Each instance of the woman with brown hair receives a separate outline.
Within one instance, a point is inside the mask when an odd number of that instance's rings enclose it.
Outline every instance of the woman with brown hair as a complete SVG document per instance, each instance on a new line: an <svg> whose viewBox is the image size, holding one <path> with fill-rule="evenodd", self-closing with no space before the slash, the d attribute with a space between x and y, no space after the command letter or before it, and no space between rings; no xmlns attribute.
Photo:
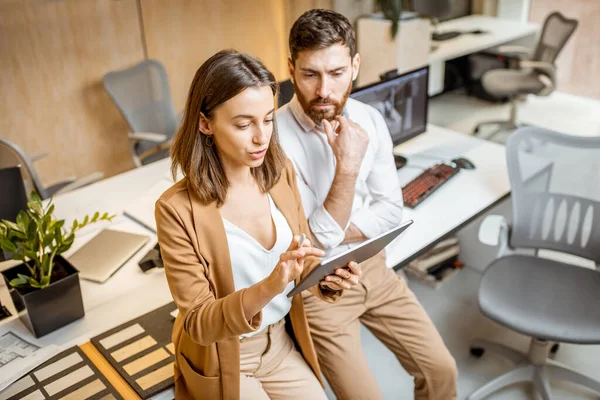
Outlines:
<svg viewBox="0 0 600 400"><path fill-rule="evenodd" d="M155 213L160 247L171 292L179 310L174 326L176 398L213 399L326 398L320 383L320 372L300 295L289 299L286 295L294 284L318 264L322 251L312 247L309 240L301 242L301 236L310 236L292 166L285 157L278 143L273 107L277 86L274 76L256 59L232 50L219 52L204 63L197 71L191 86L182 123L171 148L173 175L180 167L185 177L164 193L157 202ZM309 291L327 302L335 301L344 289L356 284L361 273L357 264L351 263L348 269L340 269Z"/></svg>

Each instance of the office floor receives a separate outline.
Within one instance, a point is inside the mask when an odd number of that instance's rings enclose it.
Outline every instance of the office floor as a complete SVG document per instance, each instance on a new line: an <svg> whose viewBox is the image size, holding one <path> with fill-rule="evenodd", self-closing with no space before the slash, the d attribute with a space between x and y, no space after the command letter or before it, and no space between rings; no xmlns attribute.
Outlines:
<svg viewBox="0 0 600 400"><path fill-rule="evenodd" d="M572 134L586 136L600 135L600 101L571 95L566 93L554 92L550 96L544 97L529 96L524 103L519 104L518 113L518 121L537 126L544 127ZM471 135L476 124L483 121L508 119L509 113L509 104L500 104L488 102L464 95L461 91L439 95L430 100L429 107L429 122L440 126Z"/></svg>
<svg viewBox="0 0 600 400"><path fill-rule="evenodd" d="M410 285L436 325L457 362L459 371L458 386L458 399L463 400L472 391L514 367L508 362L490 352L478 359L469 356L469 345L472 338L478 337L501 342L525 352L529 344L528 338L494 323L481 314L477 305L477 291L481 274L476 269L467 267L437 290L409 281ZM555 93L546 98L531 98L521 106L521 120L535 125L548 127L569 133L589 136L600 135L600 101L580 98L562 93ZM508 115L507 105L496 105L465 96L460 93L450 93L436 97L430 102L429 121L469 135L478 121L498 119ZM413 386L412 379L402 368L396 359L364 326L362 330L362 345L371 368L374 373L386 399L408 400L413 398L412 390ZM555 359L596 379L600 379L600 346L579 346L562 344ZM598 399L597 395L578 386L559 382L551 382L555 400ZM517 385L491 396L489 400L522 400L534 398L527 385ZM333 393L328 389L329 398L334 399Z"/></svg>
<svg viewBox="0 0 600 400"><path fill-rule="evenodd" d="M458 383L458 399L462 400L475 389L512 368L511 363L492 353L486 353L480 360L469 355L469 347L471 338L485 338L503 343L525 352L529 346L528 338L496 324L482 315L479 311L477 303L477 290L481 274L477 271L467 267L454 276L439 289L434 290L419 283L409 280L409 284L434 322L456 360L459 372ZM362 346L366 354L370 366L383 392L385 399L406 400L413 399L413 387L412 378L403 370L393 354L378 341L364 326L361 332ZM571 366L592 377L600 380L600 346L579 346L562 344L555 360ZM574 385L557 382L552 382L552 388L555 400L584 400L599 399L594 393ZM490 397L490 400L520 400L533 399L527 385L517 385ZM333 393L328 391L329 398L334 399Z"/></svg>

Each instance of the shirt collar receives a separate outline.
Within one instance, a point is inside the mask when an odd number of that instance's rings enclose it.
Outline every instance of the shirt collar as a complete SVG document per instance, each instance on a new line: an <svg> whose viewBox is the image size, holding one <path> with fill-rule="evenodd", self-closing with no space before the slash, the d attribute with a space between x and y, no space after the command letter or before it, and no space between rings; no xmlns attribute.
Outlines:
<svg viewBox="0 0 600 400"><path fill-rule="evenodd" d="M295 94L290 102L290 109L296 120L300 125L305 132L309 132L316 128L319 128L317 124L304 112L302 106L298 100Z"/></svg>

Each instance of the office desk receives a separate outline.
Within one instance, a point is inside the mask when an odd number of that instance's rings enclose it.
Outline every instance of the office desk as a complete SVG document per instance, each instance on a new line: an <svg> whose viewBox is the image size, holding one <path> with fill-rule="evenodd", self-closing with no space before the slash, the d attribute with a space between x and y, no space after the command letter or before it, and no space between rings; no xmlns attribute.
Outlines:
<svg viewBox="0 0 600 400"><path fill-rule="evenodd" d="M448 182L444 184L414 209L404 208L403 220L414 219L414 224L386 249L388 267L400 268L413 259L422 254L441 240L452 234L503 199L510 191L504 146L429 124L427 132L395 148L394 152L408 158L408 164L397 172L402 186L421 173L423 169L440 162L448 162L454 158L462 156L473 162L477 168L470 170L462 170Z"/></svg>
<svg viewBox="0 0 600 400"><path fill-rule="evenodd" d="M421 170L409 166L425 166L435 162L437 158L448 159L461 155L471 159L477 166L476 170L462 171L414 210L405 210L404 219L412 218L416 221L408 231L388 248L388 266L392 267L406 262L482 212L508 193L508 183L503 146L460 134L446 129L430 125L427 132L396 148L395 151L408 157L410 164L399 172L399 180L404 183ZM40 339L35 339L16 317L0 323L27 339L40 345L54 344L66 347L87 342L90 338L172 301L164 273L161 269L145 275L136 264L157 241L154 233L119 214L112 225L94 225L77 236L72 251L79 247L92 237L95 232L104 227L144 233L151 237L150 243L130 260L104 284L80 280L86 313L85 317ZM129 205L166 177L170 160L164 160L125 173L59 196L54 201L57 217L69 220L97 210L120 214Z"/></svg>
<svg viewBox="0 0 600 400"><path fill-rule="evenodd" d="M518 21L480 15L471 15L464 17L450 20L440 23L437 28L437 32L456 31L471 31L479 29L489 32L480 34L464 34L452 39L444 41L431 41L432 47L437 47L429 53L430 74L429 83L429 95L439 94L443 90L444 76L444 65L446 61L504 44L517 44L529 47L533 47L539 29L538 25L533 23L523 23Z"/></svg>

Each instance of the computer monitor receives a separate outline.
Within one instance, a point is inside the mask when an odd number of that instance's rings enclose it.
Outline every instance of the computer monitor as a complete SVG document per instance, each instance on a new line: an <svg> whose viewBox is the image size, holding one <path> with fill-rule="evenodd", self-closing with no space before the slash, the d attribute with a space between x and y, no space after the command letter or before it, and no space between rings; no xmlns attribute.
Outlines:
<svg viewBox="0 0 600 400"><path fill-rule="evenodd" d="M351 97L374 107L383 115L391 135L394 146L406 141L426 131L428 108L428 79L429 67L424 67L386 80L353 90Z"/></svg>
<svg viewBox="0 0 600 400"><path fill-rule="evenodd" d="M0 220L4 219L15 223L17 215L21 210L26 210L27 206L27 197L23 181L21 174L20 167L10 167L6 168L0 169L0 193L4 193L0 198ZM2 261L9 258L9 255L4 253L0 249L0 261Z"/></svg>

